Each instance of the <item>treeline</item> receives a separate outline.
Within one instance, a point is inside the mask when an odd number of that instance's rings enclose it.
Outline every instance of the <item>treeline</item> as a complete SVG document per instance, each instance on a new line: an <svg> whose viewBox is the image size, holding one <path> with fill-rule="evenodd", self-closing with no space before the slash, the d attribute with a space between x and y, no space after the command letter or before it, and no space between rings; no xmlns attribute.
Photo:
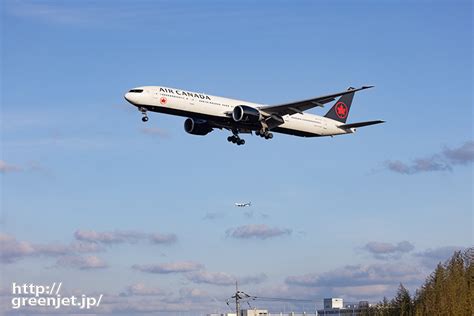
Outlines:
<svg viewBox="0 0 474 316"><path fill-rule="evenodd" d="M421 288L417 290L412 297L407 289L401 283L394 298L390 300L386 298L374 306L372 306L362 315L379 316L414 316L435 315L474 316L474 248L470 248L464 251L458 251L454 253L452 257L443 264L439 263L435 270L427 279Z"/></svg>

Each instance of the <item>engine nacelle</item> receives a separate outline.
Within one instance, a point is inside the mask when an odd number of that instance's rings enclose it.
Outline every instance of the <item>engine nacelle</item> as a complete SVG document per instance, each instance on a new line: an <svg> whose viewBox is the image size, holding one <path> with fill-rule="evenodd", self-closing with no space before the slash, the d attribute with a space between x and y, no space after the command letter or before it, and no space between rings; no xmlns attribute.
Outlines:
<svg viewBox="0 0 474 316"><path fill-rule="evenodd" d="M194 135L202 135L200 136L206 135L212 131L213 129L206 121L202 120L198 120L191 118L187 118L184 123L184 128L187 133Z"/></svg>
<svg viewBox="0 0 474 316"><path fill-rule="evenodd" d="M239 105L233 108L232 117L236 122L249 123L258 123L262 118L262 116L259 110L252 107L247 106L243 105Z"/></svg>

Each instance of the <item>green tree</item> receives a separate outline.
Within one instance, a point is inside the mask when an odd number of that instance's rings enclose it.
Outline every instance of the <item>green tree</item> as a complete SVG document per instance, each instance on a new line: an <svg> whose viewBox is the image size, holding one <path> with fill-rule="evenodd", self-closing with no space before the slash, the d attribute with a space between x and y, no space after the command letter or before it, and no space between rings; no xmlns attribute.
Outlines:
<svg viewBox="0 0 474 316"><path fill-rule="evenodd" d="M392 315L403 316L411 316L413 308L412 307L412 301L408 290L401 284L400 284L395 297L391 302L391 305Z"/></svg>
<svg viewBox="0 0 474 316"><path fill-rule="evenodd" d="M371 316L391 316L392 314L392 307L390 302L385 296L382 301L372 306L367 310L367 314ZM361 315L365 316L364 314Z"/></svg>
<svg viewBox="0 0 474 316"><path fill-rule="evenodd" d="M446 268L446 277L447 275L445 290L446 302L446 312L451 315L470 315L470 300L468 280L467 275L467 271L462 253L459 251L454 253L454 254L448 262Z"/></svg>
<svg viewBox="0 0 474 316"><path fill-rule="evenodd" d="M469 248L463 252L459 251L455 252L450 259L444 263L439 263L434 271L426 280L420 289L416 290L412 300L408 291L401 283L398 289L395 297L389 301L385 296L382 301L368 309L368 315L379 316L429 316L433 315L444 316L474 316L474 248Z"/></svg>
<svg viewBox="0 0 474 316"><path fill-rule="evenodd" d="M469 248L464 253L460 251L455 252L449 260L443 264L439 263L434 271L427 279L421 288L416 291L413 301L414 316L435 315L441 315L472 316L474 308L474 272L473 261L474 248Z"/></svg>

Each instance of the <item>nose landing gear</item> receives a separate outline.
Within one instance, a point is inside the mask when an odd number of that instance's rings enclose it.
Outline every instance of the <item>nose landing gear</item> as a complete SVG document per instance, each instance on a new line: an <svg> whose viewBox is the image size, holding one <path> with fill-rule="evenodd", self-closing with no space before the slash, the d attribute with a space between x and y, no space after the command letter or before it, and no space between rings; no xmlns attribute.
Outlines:
<svg viewBox="0 0 474 316"><path fill-rule="evenodd" d="M144 108L139 108L139 110L142 114L143 115L142 120L142 122L147 122L149 118L148 118L147 114L147 110Z"/></svg>

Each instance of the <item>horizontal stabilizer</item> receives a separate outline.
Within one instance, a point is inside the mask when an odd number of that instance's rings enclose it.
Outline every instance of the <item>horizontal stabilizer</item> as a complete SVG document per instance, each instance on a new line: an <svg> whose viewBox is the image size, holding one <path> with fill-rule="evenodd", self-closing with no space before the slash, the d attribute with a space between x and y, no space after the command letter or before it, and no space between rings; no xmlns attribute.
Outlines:
<svg viewBox="0 0 474 316"><path fill-rule="evenodd" d="M385 121L381 120L376 120L374 121L370 121L353 123L340 125L339 128L347 129L354 128L362 127L367 126L383 123L385 123Z"/></svg>

